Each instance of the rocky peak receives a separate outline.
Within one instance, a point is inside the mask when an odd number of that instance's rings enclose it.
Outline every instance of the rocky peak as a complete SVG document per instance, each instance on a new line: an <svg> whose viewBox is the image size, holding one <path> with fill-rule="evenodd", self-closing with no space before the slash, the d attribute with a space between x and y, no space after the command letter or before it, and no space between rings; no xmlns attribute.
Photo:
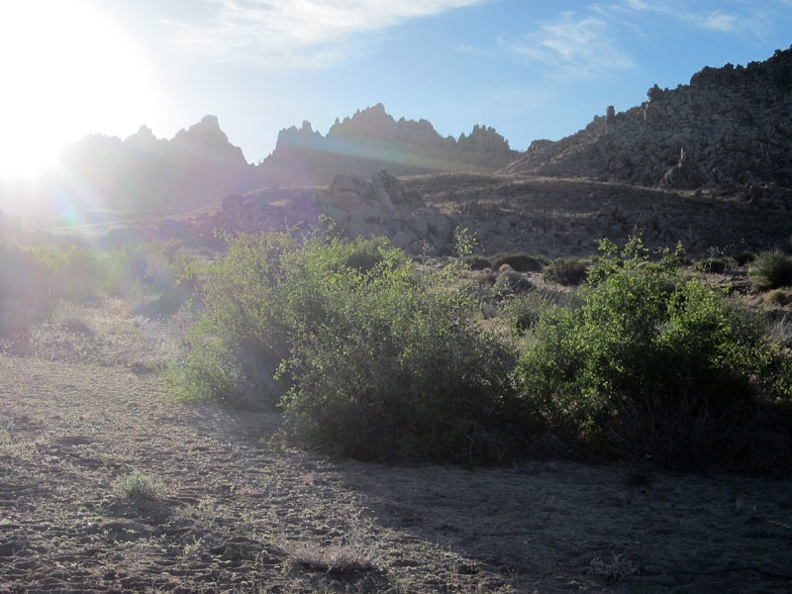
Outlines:
<svg viewBox="0 0 792 594"><path fill-rule="evenodd" d="M151 129L148 126L142 125L141 126L136 133L129 136L123 142L124 145L137 150L152 150L156 147L167 142L156 138Z"/></svg>
<svg viewBox="0 0 792 594"><path fill-rule="evenodd" d="M224 142L228 142L228 136L220 129L218 118L213 115L206 115L197 123L192 125L186 130L182 129L174 136L174 141L180 142L208 143L220 141Z"/></svg>
<svg viewBox="0 0 792 594"><path fill-rule="evenodd" d="M313 130L309 122L304 122L301 128L293 127L280 131L275 151L258 168L263 178L280 185L307 184L328 184L337 173L344 172L367 178L382 169L401 175L446 171L491 172L508 163L518 154L510 149L506 140L492 128L476 125L470 135L461 135L459 140L442 137L430 122L424 119L416 121L402 118L397 121L386 112L383 104L378 103L341 120L337 119L325 137Z"/></svg>
<svg viewBox="0 0 792 594"><path fill-rule="evenodd" d="M358 111L351 117L347 117L342 121L333 125L328 132L328 138L335 137L347 137L374 138L383 139L393 135L396 123L392 116L387 114L382 102L372 106Z"/></svg>
<svg viewBox="0 0 792 594"><path fill-rule="evenodd" d="M221 162L231 165L246 166L247 162L241 148L231 144L227 136L220 127L218 119L215 115L205 115L200 122L191 126L186 130L182 129L175 136L171 142L172 147L181 147L195 156L215 162ZM177 151L182 149L176 148Z"/></svg>
<svg viewBox="0 0 792 594"><path fill-rule="evenodd" d="M295 148L308 148L318 145L324 137L317 131L313 131L310 121L303 121L302 125L299 129L295 126L285 129L283 129L279 132L276 144L275 152L280 153L291 150Z"/></svg>

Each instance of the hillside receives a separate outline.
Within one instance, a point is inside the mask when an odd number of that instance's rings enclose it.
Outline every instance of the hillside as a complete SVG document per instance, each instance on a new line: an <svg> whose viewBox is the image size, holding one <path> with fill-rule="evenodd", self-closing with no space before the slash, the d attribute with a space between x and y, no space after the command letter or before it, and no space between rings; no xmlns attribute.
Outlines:
<svg viewBox="0 0 792 594"><path fill-rule="evenodd" d="M609 108L605 116L598 116L582 131L556 142L536 140L526 152L503 170L511 174L585 178L638 185L691 189L714 184L745 184L763 182L792 187L792 48L783 51L779 50L766 61L740 66L728 64L721 68L706 67L692 77L689 84L663 90L656 85L648 91L648 101L619 114Z"/></svg>

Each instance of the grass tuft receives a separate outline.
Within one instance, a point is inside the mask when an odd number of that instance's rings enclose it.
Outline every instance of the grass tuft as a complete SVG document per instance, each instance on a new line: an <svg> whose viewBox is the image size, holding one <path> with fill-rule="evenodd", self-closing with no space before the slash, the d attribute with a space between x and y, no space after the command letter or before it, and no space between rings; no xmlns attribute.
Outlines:
<svg viewBox="0 0 792 594"><path fill-rule="evenodd" d="M135 500L155 500L159 498L164 490L164 485L159 481L146 474L136 470L130 474L120 478L117 484L117 488L124 497Z"/></svg>

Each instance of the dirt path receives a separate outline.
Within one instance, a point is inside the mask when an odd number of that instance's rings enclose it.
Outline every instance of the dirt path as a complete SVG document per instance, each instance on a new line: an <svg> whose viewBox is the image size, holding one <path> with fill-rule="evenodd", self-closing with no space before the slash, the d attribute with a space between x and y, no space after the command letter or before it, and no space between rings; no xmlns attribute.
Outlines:
<svg viewBox="0 0 792 594"><path fill-rule="evenodd" d="M161 375L126 359L89 364L43 357L0 354L0 593L47 592L621 592L792 592L792 481L713 474L706 476L668 473L625 466L596 466L557 462L527 462L517 467L471 471L444 467L397 468L349 461L331 461L281 444L278 415L230 411L211 406L191 406L170 402ZM131 499L122 481L136 471L151 479L157 495L155 499Z"/></svg>

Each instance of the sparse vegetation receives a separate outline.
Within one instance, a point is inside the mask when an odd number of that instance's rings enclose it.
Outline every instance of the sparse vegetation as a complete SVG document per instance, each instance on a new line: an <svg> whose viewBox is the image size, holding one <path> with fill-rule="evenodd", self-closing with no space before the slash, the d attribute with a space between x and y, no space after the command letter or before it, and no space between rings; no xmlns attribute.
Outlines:
<svg viewBox="0 0 792 594"><path fill-rule="evenodd" d="M550 262L545 268L542 276L544 280L562 285L575 286L580 284L586 279L589 263L582 259L570 257L558 258Z"/></svg>
<svg viewBox="0 0 792 594"><path fill-rule="evenodd" d="M470 270L470 259L413 259L381 238L349 242L335 237L239 236L214 255L170 243L90 250L95 263L82 293L52 292L18 344L3 342L3 379L19 397L4 400L0 436L5 463L22 471L0 484L0 498L21 489L25 498L10 498L0 553L7 561L2 577L17 586L53 575L48 563L57 563L64 575L86 577L82 555L104 562L101 587L118 589L247 589L273 583L288 591L430 591L452 583L457 591L515 592L534 586L537 566L563 566L579 583L642 582L640 555L614 547L587 549L591 567L572 570L564 558L509 534L483 537L467 511L486 500L488 522L508 523L521 534L536 531L538 514L570 517L563 538L574 538L582 521L601 543L615 532L601 506L622 505L626 524L618 539L655 520L660 502L679 507L688 495L670 488L661 464L705 466L720 461L759 473L788 469L792 378L789 323L781 307L783 287L765 310L755 295L744 296L755 308L750 316L737 305L741 296L706 285L704 274L681 266L680 252L653 261L637 239L621 250L608 243L579 288L539 279L541 272ZM468 466L511 462L507 467L469 472L452 465L394 468L333 461L335 455L393 462L433 462ZM165 396L159 371L169 361L171 386L184 398L205 398L245 406L245 412L214 406L182 406ZM641 464L584 467L557 459L584 455L638 459ZM412 533L415 522L444 535L447 546ZM632 497L653 498L651 517L628 503ZM483 562L496 555L513 573ZM166 340L169 335L182 341L179 352ZM26 528L34 523L47 529L34 535ZM36 475L53 489L34 488ZM589 494L581 496L581 483L592 483ZM168 477L168 488L150 473ZM723 489L703 482L696 489Z"/></svg>
<svg viewBox="0 0 792 594"><path fill-rule="evenodd" d="M693 264L694 269L707 274L722 274L728 271L734 270L738 266L737 261L731 258L723 256L712 256L697 261Z"/></svg>
<svg viewBox="0 0 792 594"><path fill-rule="evenodd" d="M156 480L149 475L136 470L120 478L117 483L117 487L120 493L125 497L136 500L154 500L159 498L164 490L164 486L161 482Z"/></svg>
<svg viewBox="0 0 792 594"><path fill-rule="evenodd" d="M325 573L338 577L376 571L378 567L372 552L361 547L355 547L351 545L339 545L319 546L313 543L299 542L290 542L280 538L278 545L288 556L289 563L309 571Z"/></svg>
<svg viewBox="0 0 792 594"><path fill-rule="evenodd" d="M792 285L792 256L778 251L770 251L758 254L755 260L751 263L749 272L752 283L755 289L759 291L764 291Z"/></svg>
<svg viewBox="0 0 792 594"><path fill-rule="evenodd" d="M583 305L578 309L556 308L539 322L532 346L523 353L516 373L522 394L551 429L586 447L636 456L652 455L655 459L682 465L703 464L715 461L735 461L734 429L750 420L756 399L764 396L763 389L778 389L770 383L772 360L760 326L750 316L731 305L725 296L698 280L679 277L670 253L660 263L651 263L639 239L632 240L620 255L612 244L603 243L600 259L589 275L590 283L582 292Z"/></svg>

